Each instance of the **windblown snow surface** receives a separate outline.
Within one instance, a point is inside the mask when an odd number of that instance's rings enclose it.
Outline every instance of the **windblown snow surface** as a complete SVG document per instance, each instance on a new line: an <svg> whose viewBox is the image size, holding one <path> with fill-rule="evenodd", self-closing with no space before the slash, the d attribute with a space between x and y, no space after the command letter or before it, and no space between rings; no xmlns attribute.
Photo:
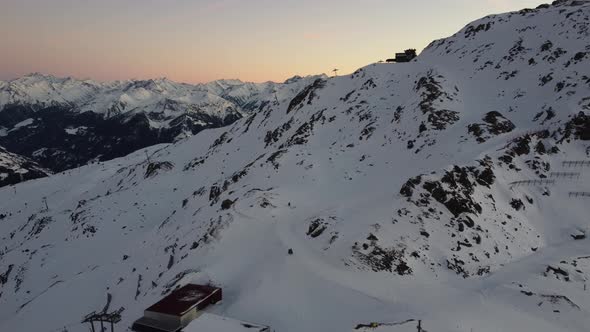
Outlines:
<svg viewBox="0 0 590 332"><path fill-rule="evenodd" d="M590 182L590 3L564 1L536 9L487 17L472 23L452 37L434 42L414 61L407 64L372 64L348 76L317 80L291 100L273 103L226 128L205 131L175 144L155 146L112 161L86 166L46 178L0 189L0 331L87 331L80 319L89 312L125 308L116 330L127 330L144 309L178 286L190 282L215 284L223 288L224 301L208 309L213 313L265 325L282 332L321 331L417 331L417 324L429 332L472 331L587 331L590 324L590 291L584 288L590 273L590 246L587 238Z"/></svg>

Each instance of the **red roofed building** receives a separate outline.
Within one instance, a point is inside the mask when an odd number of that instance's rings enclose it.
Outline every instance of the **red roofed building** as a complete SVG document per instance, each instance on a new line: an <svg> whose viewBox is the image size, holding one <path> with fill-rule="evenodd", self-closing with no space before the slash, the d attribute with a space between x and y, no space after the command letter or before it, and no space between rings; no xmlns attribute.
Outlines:
<svg viewBox="0 0 590 332"><path fill-rule="evenodd" d="M222 298L222 289L217 287L189 284L176 290L158 302L146 309L143 317L134 322L132 329L139 332L178 332L201 314L201 311L211 304L219 302Z"/></svg>

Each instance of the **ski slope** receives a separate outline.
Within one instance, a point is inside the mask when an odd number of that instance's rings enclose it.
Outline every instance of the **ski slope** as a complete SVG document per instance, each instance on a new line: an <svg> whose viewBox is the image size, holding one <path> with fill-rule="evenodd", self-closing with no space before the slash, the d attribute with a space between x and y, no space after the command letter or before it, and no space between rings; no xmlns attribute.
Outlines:
<svg viewBox="0 0 590 332"><path fill-rule="evenodd" d="M125 308L117 330L127 330L142 311L175 287L188 283L212 283L223 288L224 300L208 310L215 314L271 326L276 331L363 331L400 332L417 330L417 320L425 331L587 331L589 325L590 292L584 289L590 273L590 247L588 241L588 198L569 194L590 191L589 143L590 121L590 78L587 70L590 56L590 3L563 0L549 7L485 17L448 38L433 42L415 61L405 64L371 64L346 77L318 78L291 99L275 101L226 128L206 130L193 137L144 149L122 158L86 166L0 190L0 237L0 331L86 331L80 320L88 312L103 310L110 294L109 310Z"/></svg>

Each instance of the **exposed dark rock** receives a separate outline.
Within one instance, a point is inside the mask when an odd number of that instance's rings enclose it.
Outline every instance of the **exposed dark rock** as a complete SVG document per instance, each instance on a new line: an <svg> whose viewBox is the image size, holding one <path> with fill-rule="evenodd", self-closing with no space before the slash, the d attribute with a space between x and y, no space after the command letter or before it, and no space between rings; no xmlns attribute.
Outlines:
<svg viewBox="0 0 590 332"><path fill-rule="evenodd" d="M520 211L522 209L524 209L524 203L519 199L512 199L510 203L510 204L515 210Z"/></svg>
<svg viewBox="0 0 590 332"><path fill-rule="evenodd" d="M446 109L437 109L435 106L435 102L443 98L447 100L452 100L451 96L443 90L441 85L435 78L433 73L429 72L426 76L421 77L416 84L414 90L421 95L421 99L419 106L423 114L427 115L427 120L433 129L438 130L443 130L454 123L459 120L458 112Z"/></svg>
<svg viewBox="0 0 590 332"><path fill-rule="evenodd" d="M7 283L9 277L12 270L13 270L14 266L13 264L9 264L7 270L1 274L0 275L0 286L1 286Z"/></svg>
<svg viewBox="0 0 590 332"><path fill-rule="evenodd" d="M314 238L319 237L327 228L327 226L324 222L322 218L316 218L311 221L306 234L311 237Z"/></svg>
<svg viewBox="0 0 590 332"><path fill-rule="evenodd" d="M311 135L316 123L321 121L322 125L325 122L326 118L324 115L325 109L323 109L313 114L309 121L303 123L287 141L278 148L283 149L295 145L302 145L306 143L309 136Z"/></svg>
<svg viewBox="0 0 590 332"><path fill-rule="evenodd" d="M479 184L489 187L490 186L494 183L495 179L495 175L492 169L490 168L486 168L478 174L476 179Z"/></svg>
<svg viewBox="0 0 590 332"><path fill-rule="evenodd" d="M413 191L415 187L421 183L421 176L417 176L408 180L402 187L400 191L400 194L404 196L409 198L412 197Z"/></svg>
<svg viewBox="0 0 590 332"><path fill-rule="evenodd" d="M170 170L174 168L174 166L171 162L165 161L163 162L152 162L148 164L144 177L148 178L156 176L159 172Z"/></svg>
<svg viewBox="0 0 590 332"><path fill-rule="evenodd" d="M516 127L513 123L507 119L500 113L496 111L491 111L493 112L488 112L485 116L483 120L488 124L489 132L492 134L496 135L504 133L510 132Z"/></svg>
<svg viewBox="0 0 590 332"><path fill-rule="evenodd" d="M580 52L576 53L573 59L575 61L579 61L585 58L587 53L585 52Z"/></svg>
<svg viewBox="0 0 590 332"><path fill-rule="evenodd" d="M307 97L307 104L311 104L313 100L317 95L317 90L321 89L325 86L326 82L324 79L317 79L316 81L307 87L291 100L287 110L287 114L294 110L295 108L299 109L303 107L303 104Z"/></svg>
<svg viewBox="0 0 590 332"><path fill-rule="evenodd" d="M468 132L475 136L478 142L482 143L489 139L493 134L494 136L510 132L514 130L515 126L511 121L507 119L500 113L496 111L491 111L486 114L483 119L484 123L472 124L468 126Z"/></svg>
<svg viewBox="0 0 590 332"><path fill-rule="evenodd" d="M531 137L528 135L524 135L526 136L520 137L514 140L515 145L511 148L510 153L515 154L519 156L524 155L526 155L530 153L530 147Z"/></svg>
<svg viewBox="0 0 590 332"><path fill-rule="evenodd" d="M286 148L281 150L276 151L268 157L266 161L272 164L275 169L279 169L280 165L278 162L278 160L281 156L287 152Z"/></svg>
<svg viewBox="0 0 590 332"><path fill-rule="evenodd" d="M38 236L47 226L53 222L53 218L49 216L46 216L35 220L27 236L30 240L30 238Z"/></svg>
<svg viewBox="0 0 590 332"><path fill-rule="evenodd" d="M590 140L590 115L586 115L584 112L580 112L565 124L565 132L563 138L566 139L571 137L577 139L586 141Z"/></svg>
<svg viewBox="0 0 590 332"><path fill-rule="evenodd" d="M399 275L403 275L410 274L412 273L412 269L408 266L406 262L402 260L400 260L400 261L395 268L395 270L398 274Z"/></svg>
<svg viewBox="0 0 590 332"><path fill-rule="evenodd" d="M266 146L278 141L282 136L284 132L288 131L291 127L291 123L293 122L293 118L290 119L290 120L279 127L272 131L268 131L266 134L264 141L266 144Z"/></svg>
<svg viewBox="0 0 590 332"><path fill-rule="evenodd" d="M563 278L565 281L569 281L570 280L569 273L565 270L559 267L547 266L545 273L545 277L546 276L550 273L552 273L559 279Z"/></svg>
<svg viewBox="0 0 590 332"><path fill-rule="evenodd" d="M404 255L404 251L402 250L391 249L387 250L375 245L369 253L363 253L355 249L355 254L359 260L369 266L374 272L383 271L395 272L400 275L410 275L414 272L412 270L403 259ZM370 248L367 246L363 246L365 251Z"/></svg>
<svg viewBox="0 0 590 332"><path fill-rule="evenodd" d="M553 43L550 41L546 41L545 43L541 45L541 49L540 47L541 52L545 52L550 50L553 46Z"/></svg>
<svg viewBox="0 0 590 332"><path fill-rule="evenodd" d="M448 269L453 271L457 274L462 276L463 278L467 278L470 276L469 272L464 269L463 267L465 264L465 262L457 258L453 258L452 260L447 260L447 267Z"/></svg>
<svg viewBox="0 0 590 332"><path fill-rule="evenodd" d="M553 80L553 73L550 73L546 75L541 77L540 80L541 81L540 86L544 86L545 85L551 81Z"/></svg>
<svg viewBox="0 0 590 332"><path fill-rule="evenodd" d="M466 39L474 36L480 32L485 31L489 31L492 26L495 22L491 21L484 24L483 23L476 26L471 25L467 27L467 28L464 33Z"/></svg>
<svg viewBox="0 0 590 332"><path fill-rule="evenodd" d="M235 202L229 199L226 199L222 202L221 207L222 210L226 210L232 207Z"/></svg>
<svg viewBox="0 0 590 332"><path fill-rule="evenodd" d="M446 172L439 182L425 182L423 188L429 192L435 200L444 205L454 216L458 216L462 213L470 213L477 214L481 213L481 206L473 200L472 196L475 185L469 179L470 174L474 174L474 169L467 169L469 168L455 166L452 170ZM442 182L448 186L448 190L442 187Z"/></svg>
<svg viewBox="0 0 590 332"><path fill-rule="evenodd" d="M218 198L221 194L222 193L221 189L217 186L215 185L210 188L209 200L213 203L217 202Z"/></svg>

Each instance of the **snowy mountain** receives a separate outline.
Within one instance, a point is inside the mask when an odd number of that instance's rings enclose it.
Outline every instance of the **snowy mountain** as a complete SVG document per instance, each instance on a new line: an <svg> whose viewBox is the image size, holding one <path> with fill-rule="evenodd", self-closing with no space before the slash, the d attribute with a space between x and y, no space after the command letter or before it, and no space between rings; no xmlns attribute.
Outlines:
<svg viewBox="0 0 590 332"><path fill-rule="evenodd" d="M193 85L176 83L166 79L138 81L123 81L100 83L89 80L78 80L70 78L59 78L38 74L32 74L9 82L0 82L0 144L10 151L31 158L43 166L57 172L83 165L89 162L98 160L103 161L126 155L138 149L160 143L167 143L196 134L204 129L226 126L269 103L291 98L300 90L318 77L296 77L283 84L269 82L260 84L243 82L236 80L224 80L203 84Z"/></svg>
<svg viewBox="0 0 590 332"><path fill-rule="evenodd" d="M0 147L0 187L15 184L24 181L47 176L52 173L48 170L44 169L30 159L8 152L4 148Z"/></svg>
<svg viewBox="0 0 590 332"><path fill-rule="evenodd" d="M472 23L453 36L433 42L416 60L406 64L371 64L348 76L316 79L294 97L267 104L228 127L203 131L193 137L148 148L115 160L94 164L17 185L16 190L0 189L0 237L0 331L84 331L88 328L79 322L88 312L124 308L117 330L126 330L142 311L175 288L190 282L214 284L223 288L224 301L210 309L213 313L268 325L281 332L318 331L416 331L418 323L426 331L448 332L493 331L586 331L590 325L590 291L585 289L590 273L590 248L587 236L590 179L590 2L561 1L535 9L491 16Z"/></svg>

